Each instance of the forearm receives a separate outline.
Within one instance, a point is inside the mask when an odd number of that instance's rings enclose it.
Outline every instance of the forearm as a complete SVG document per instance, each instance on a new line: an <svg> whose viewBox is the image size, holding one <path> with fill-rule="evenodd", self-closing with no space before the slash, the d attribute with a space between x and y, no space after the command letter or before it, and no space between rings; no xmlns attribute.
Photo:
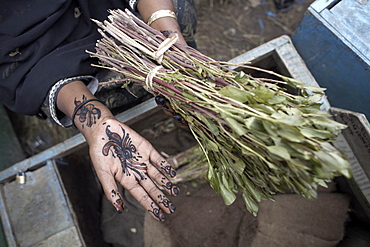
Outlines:
<svg viewBox="0 0 370 247"><path fill-rule="evenodd" d="M175 11L174 6L172 0L162 0L158 1L148 0L140 0L137 7L144 21L147 22L152 14L159 10L168 10ZM150 26L153 28L158 30L162 32L165 36L170 37L175 33L179 34L179 39L178 43L186 45L186 42L183 36L182 36L180 28L176 19L171 17L165 17L155 20Z"/></svg>

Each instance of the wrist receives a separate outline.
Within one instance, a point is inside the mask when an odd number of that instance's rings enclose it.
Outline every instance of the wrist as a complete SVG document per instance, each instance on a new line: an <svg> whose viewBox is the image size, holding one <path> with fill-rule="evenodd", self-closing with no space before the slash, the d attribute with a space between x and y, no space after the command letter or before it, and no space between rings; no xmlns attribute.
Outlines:
<svg viewBox="0 0 370 247"><path fill-rule="evenodd" d="M89 99L85 98L82 102L75 102L76 108L75 106L74 112L71 118L74 125L85 137L95 132L96 128L102 125L106 121L111 119L115 119L113 115L107 107L100 101L95 98L91 98Z"/></svg>
<svg viewBox="0 0 370 247"><path fill-rule="evenodd" d="M60 91L57 98L57 105L58 109L64 113L68 118L70 118L73 124L78 130L85 135L88 135L92 130L93 132L95 126L103 120L109 118L114 118L112 114L108 108L100 101L94 96L82 81L74 81L63 87Z"/></svg>

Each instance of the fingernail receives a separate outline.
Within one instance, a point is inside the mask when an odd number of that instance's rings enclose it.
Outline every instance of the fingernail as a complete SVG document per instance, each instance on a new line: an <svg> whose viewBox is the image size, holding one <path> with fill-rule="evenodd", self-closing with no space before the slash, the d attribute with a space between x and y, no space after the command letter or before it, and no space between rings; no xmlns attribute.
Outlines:
<svg viewBox="0 0 370 247"><path fill-rule="evenodd" d="M171 176L174 177L175 177L177 173L175 172L177 171L173 170L171 172Z"/></svg>
<svg viewBox="0 0 370 247"><path fill-rule="evenodd" d="M180 191L178 187L173 187L172 192L172 194L176 196L177 195L178 195Z"/></svg>
<svg viewBox="0 0 370 247"><path fill-rule="evenodd" d="M155 99L155 100L157 104L162 106L166 106L166 99L164 97L160 96L156 96Z"/></svg>
<svg viewBox="0 0 370 247"><path fill-rule="evenodd" d="M166 220L166 215L164 214L162 214L160 220L162 221Z"/></svg>
<svg viewBox="0 0 370 247"><path fill-rule="evenodd" d="M122 214L124 209L123 204L123 202L120 198L116 200L113 204L113 205L116 209L117 213Z"/></svg>
<svg viewBox="0 0 370 247"><path fill-rule="evenodd" d="M181 125L186 126L187 126L187 122L185 120L179 113L175 113L173 117L174 117L174 119L178 121Z"/></svg>
<svg viewBox="0 0 370 247"><path fill-rule="evenodd" d="M176 208L177 207L173 204L171 204L170 207L170 211L171 213L175 212Z"/></svg>
<svg viewBox="0 0 370 247"><path fill-rule="evenodd" d="M183 118L179 113L175 113L173 117L175 118L173 119L175 119L181 123L183 122Z"/></svg>

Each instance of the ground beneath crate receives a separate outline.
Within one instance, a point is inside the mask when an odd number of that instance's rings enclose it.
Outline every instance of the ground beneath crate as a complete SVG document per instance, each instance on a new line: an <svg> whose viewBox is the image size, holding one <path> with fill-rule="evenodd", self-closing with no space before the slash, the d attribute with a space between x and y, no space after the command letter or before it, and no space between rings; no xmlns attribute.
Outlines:
<svg viewBox="0 0 370 247"><path fill-rule="evenodd" d="M292 36L294 33L308 7L314 0L294 0L295 3L284 9L278 10L273 0L195 0L198 12L198 27L196 37L198 51L199 50L217 60L229 60L247 51L282 35ZM288 0L282 1L274 0L277 2L293 2Z"/></svg>

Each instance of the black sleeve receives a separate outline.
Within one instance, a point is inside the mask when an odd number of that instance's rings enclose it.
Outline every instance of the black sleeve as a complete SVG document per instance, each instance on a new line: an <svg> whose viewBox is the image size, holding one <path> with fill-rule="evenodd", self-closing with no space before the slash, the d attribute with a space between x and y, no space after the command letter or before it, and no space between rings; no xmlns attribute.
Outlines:
<svg viewBox="0 0 370 247"><path fill-rule="evenodd" d="M12 0L1 6L0 11L0 100L6 107L15 112L30 115L36 115L51 86L61 79L71 77L85 75L95 75L96 69L90 65L98 62L90 58L86 50L94 51L96 41L101 38L97 31L97 27L90 18L104 20L108 14L107 9L114 8L123 8L127 6L120 1L87 0L83 1L63 0L56 1L52 0L36 0L30 1Z"/></svg>

